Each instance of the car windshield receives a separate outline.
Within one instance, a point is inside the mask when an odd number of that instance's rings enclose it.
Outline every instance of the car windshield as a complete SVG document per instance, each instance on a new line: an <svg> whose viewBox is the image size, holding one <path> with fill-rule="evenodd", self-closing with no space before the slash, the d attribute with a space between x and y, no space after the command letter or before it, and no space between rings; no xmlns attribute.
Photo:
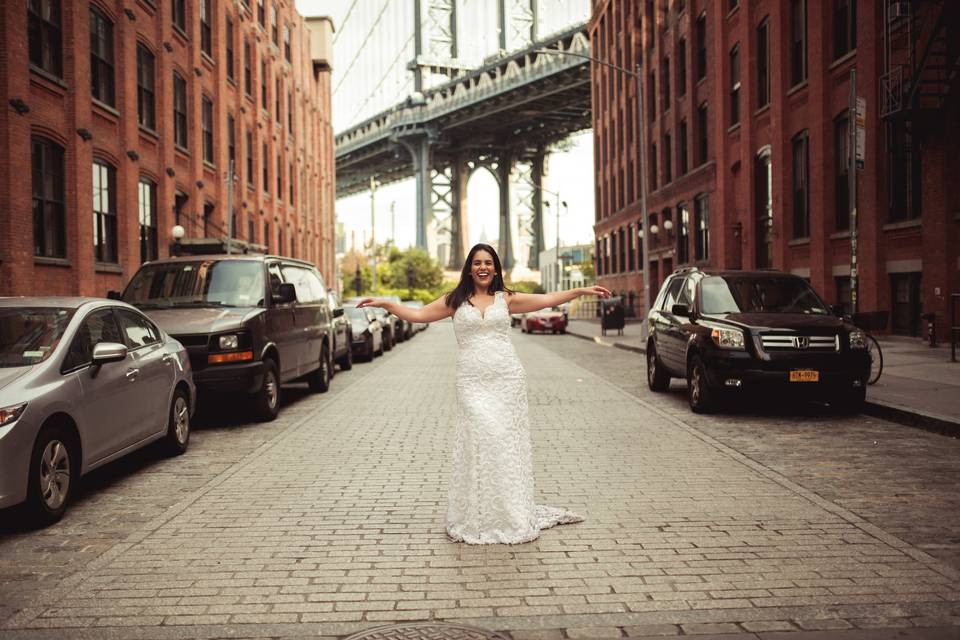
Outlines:
<svg viewBox="0 0 960 640"><path fill-rule="evenodd" d="M0 367L18 367L34 365L45 360L53 353L74 313L73 309L50 307L9 307L0 309Z"/></svg>
<svg viewBox="0 0 960 640"><path fill-rule="evenodd" d="M180 261L147 265L140 269L125 290L123 300L142 308L206 306L264 306L264 279L262 262L250 260L198 260L187 262Z"/></svg>
<svg viewBox="0 0 960 640"><path fill-rule="evenodd" d="M345 312L347 317L351 320L362 321L366 322L367 318L366 314L363 310L356 307L345 307Z"/></svg>
<svg viewBox="0 0 960 640"><path fill-rule="evenodd" d="M733 313L779 313L828 315L829 311L816 293L804 280L795 277L713 276L702 279L701 285L701 307L704 314L719 315Z"/></svg>

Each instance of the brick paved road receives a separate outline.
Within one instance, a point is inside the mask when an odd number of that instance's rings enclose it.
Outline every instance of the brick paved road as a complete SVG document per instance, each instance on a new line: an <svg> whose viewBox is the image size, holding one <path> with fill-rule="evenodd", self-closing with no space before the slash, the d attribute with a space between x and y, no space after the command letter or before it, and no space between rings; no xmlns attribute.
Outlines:
<svg viewBox="0 0 960 640"><path fill-rule="evenodd" d="M801 465L799 447L820 446L812 434L791 437L790 463L778 466L755 454L776 448L753 443L768 438L769 416L692 420L673 397L652 405L647 397L631 394L567 358L580 357L586 366L599 349L608 369L632 368L636 357L567 338L515 336L528 371L539 499L580 510L588 521L548 531L535 543L510 547L471 547L447 542L443 527L448 445L454 416L453 339L450 323L437 325L387 358L335 379L333 394L299 398L273 426L235 424L199 432L191 452L177 460L140 459L120 481L101 480L62 524L40 534L0 533L0 558L8 576L18 568L57 570L46 551L64 544L70 576L25 576L0 586L0 601L13 602L0 626L3 638L338 636L387 621L449 619L508 631L515 637L602 637L872 627L960 626L960 572L888 530L884 518L893 508L858 515L854 501L864 481L825 500L807 480L824 475ZM957 443L944 439L933 478L957 481ZM779 416L773 432L780 435L791 420ZM872 428L852 421L851 434Z"/></svg>

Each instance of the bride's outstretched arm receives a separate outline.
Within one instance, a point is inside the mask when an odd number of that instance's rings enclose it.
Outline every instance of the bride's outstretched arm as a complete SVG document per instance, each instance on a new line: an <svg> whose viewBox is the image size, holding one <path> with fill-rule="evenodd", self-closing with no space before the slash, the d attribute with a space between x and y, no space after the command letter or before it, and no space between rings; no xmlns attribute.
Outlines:
<svg viewBox="0 0 960 640"><path fill-rule="evenodd" d="M509 296L509 308L511 313L530 313L542 309L559 305L572 300L583 295L595 295L601 298L608 298L612 294L605 287L593 286L542 294L516 293Z"/></svg>
<svg viewBox="0 0 960 640"><path fill-rule="evenodd" d="M369 306L374 306L382 308L406 321L417 323L428 323L437 321L451 316L453 311L445 304L445 295L420 308L409 307L405 305L388 300L369 298L365 298L357 303L358 308Z"/></svg>

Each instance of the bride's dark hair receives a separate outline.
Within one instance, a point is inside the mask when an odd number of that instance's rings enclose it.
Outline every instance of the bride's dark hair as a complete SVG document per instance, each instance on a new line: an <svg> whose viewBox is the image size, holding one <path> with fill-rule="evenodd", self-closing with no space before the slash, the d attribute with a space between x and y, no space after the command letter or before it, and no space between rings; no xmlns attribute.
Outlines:
<svg viewBox="0 0 960 640"><path fill-rule="evenodd" d="M502 267L496 250L488 244L478 243L471 248L462 268L460 280L456 288L445 297L445 305L456 310L474 294L475 287L471 274L471 265L477 252L483 250L490 254L493 258L495 274L487 290L488 295L500 291L513 292L505 286L502 274Z"/></svg>

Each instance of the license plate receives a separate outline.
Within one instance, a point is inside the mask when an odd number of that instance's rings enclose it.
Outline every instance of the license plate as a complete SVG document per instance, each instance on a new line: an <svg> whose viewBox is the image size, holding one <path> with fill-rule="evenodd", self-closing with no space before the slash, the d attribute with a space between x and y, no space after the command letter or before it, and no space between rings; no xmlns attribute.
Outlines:
<svg viewBox="0 0 960 640"><path fill-rule="evenodd" d="M793 370L789 372L789 382L819 382L819 372L815 370Z"/></svg>

